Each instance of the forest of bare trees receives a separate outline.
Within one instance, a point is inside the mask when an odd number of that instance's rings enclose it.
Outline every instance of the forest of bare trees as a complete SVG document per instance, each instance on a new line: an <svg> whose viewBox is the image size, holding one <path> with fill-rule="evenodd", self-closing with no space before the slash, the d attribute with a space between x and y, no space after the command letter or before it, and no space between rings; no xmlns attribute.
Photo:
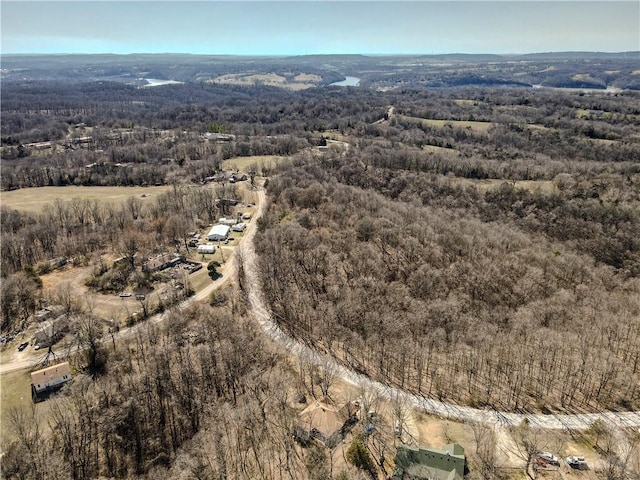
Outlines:
<svg viewBox="0 0 640 480"><path fill-rule="evenodd" d="M558 194L533 193L507 183L483 193L472 187L461 188L444 178L364 166L357 152L344 158L284 168L268 183L272 202L258 242L265 290L276 320L293 335L320 346L356 370L430 397L511 410L544 411L612 408L637 409L639 404L640 346L638 259L637 234L640 230L636 193L622 187L621 195L631 195L626 202L593 201L578 195L576 185ZM604 190L617 188L608 182Z"/></svg>
<svg viewBox="0 0 640 480"><path fill-rule="evenodd" d="M357 142L369 161L381 166L402 164L404 168L472 178L553 179L558 173L590 170L633 172L640 157L640 148L635 134L640 124L640 112L633 92L597 96L517 89L468 88L433 90L371 91L313 90L295 93L261 87L248 88L194 85L150 91L117 84L109 85L98 95L92 82L71 87L62 82L37 82L25 85L9 83L3 87L2 145L3 167L0 177L3 190L36 186L93 185L141 185L170 184L178 180L201 181L216 171L221 160L237 156L262 155L291 155L318 144L320 134L337 133ZM202 136L214 125L235 136L233 140L217 144L206 141ZM443 128L420 119L476 123L484 128L477 130L468 125L452 123ZM384 123L377 122L387 116L388 105L393 105L396 113ZM54 145L41 150L35 142L50 142ZM85 137L91 140L80 147L73 141ZM424 148L439 147L435 153Z"/></svg>
<svg viewBox="0 0 640 480"><path fill-rule="evenodd" d="M291 380L281 357L270 351L253 325L225 308L194 307L190 310L170 315L163 327L140 328L136 338L109 350L109 373L92 381L88 376L78 375L69 391L51 402L49 418L50 432L44 432L33 411L16 410L7 428L15 430L16 440L5 452L2 464L4 478L50 479L55 478L173 478L168 468L174 462L175 468L187 472L189 478L297 478L290 472L302 469L303 460L293 447L293 414L290 406ZM191 441L188 453L181 450L186 441Z"/></svg>
<svg viewBox="0 0 640 480"><path fill-rule="evenodd" d="M43 300L42 278L59 258L94 267L85 285L111 295L137 275L137 285L150 280L135 269L135 256L187 249L185 232L206 227L229 212L218 199L240 197L233 184L202 185L228 158L273 155L289 157L274 168L262 164L269 204L256 238L265 296L275 321L291 336L331 355L355 371L419 395L477 407L542 413L640 409L640 97L633 91L604 94L504 87L359 89L321 88L301 92L199 83L145 90L114 82L43 80L2 82L2 189L74 185L172 185L168 191L151 199L131 197L119 204L81 198L53 201L37 213L1 206L1 331L24 332ZM357 435L344 449L344 460L359 471L335 469L330 450L297 436L296 418L308 399L332 394L336 371L276 351L247 314L240 271L240 290L217 291L209 303L167 313L162 325L140 324L133 339L104 339L101 320L79 310L69 288L61 287L49 299L75 318L76 339L85 349L72 359L76 379L48 402L44 422L41 409L17 409L3 428L11 429L13 441L3 445L2 472L6 478L110 478L285 479L370 478L377 467L363 453L366 442ZM495 461L495 432L475 425L474 478L500 478ZM612 480L633 463L613 454L613 433L605 432L601 441ZM534 443L525 425L514 434L530 466ZM126 260L121 270L105 268L101 257L106 254ZM402 421L408 412L395 404L394 416ZM371 403L364 393L360 399L367 413ZM219 141L209 140L207 134L228 134Z"/></svg>

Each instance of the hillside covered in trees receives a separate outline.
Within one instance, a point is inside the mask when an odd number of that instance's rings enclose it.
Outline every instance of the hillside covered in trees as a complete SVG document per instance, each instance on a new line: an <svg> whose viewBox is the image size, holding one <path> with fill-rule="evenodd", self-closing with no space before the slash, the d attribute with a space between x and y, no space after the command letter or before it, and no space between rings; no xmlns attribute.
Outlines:
<svg viewBox="0 0 640 480"><path fill-rule="evenodd" d="M514 98L515 91L492 91L446 102L414 91L411 106L401 100L384 121L363 128L368 135L343 153L314 160L299 155L293 164L282 168L269 182L272 203L260 240L264 285L277 321L290 333L321 347L357 370L424 395L475 405L520 411L562 411L639 408L640 286L640 209L636 119L624 124L619 140L600 142L579 129L595 127L564 102L593 102L596 98L569 94L551 108L552 97L545 94ZM605 129L618 128L608 115L596 122ZM637 104L638 99L630 95L623 109ZM618 103L618 97L598 97L598 101ZM546 102L547 117L534 112Z"/></svg>
<svg viewBox="0 0 640 480"><path fill-rule="evenodd" d="M330 163L289 167L268 183L273 202L260 239L264 285L277 322L295 336L321 346L353 368L376 378L435 398L511 410L543 411L610 408L637 409L639 400L640 348L638 259L636 247L618 252L628 257L615 266L607 246L617 241L601 232L612 229L600 215L574 219L583 212L602 209L600 202L576 201L571 191L560 194L531 193L507 183L486 193L432 175L365 169L357 158L350 157ZM635 209L610 207L625 218L614 231L633 247L640 223ZM385 175L385 184L402 183L401 201L359 185L378 185L377 175ZM353 181L353 170L359 170L358 181ZM549 216L553 216L555 225L546 224Z"/></svg>

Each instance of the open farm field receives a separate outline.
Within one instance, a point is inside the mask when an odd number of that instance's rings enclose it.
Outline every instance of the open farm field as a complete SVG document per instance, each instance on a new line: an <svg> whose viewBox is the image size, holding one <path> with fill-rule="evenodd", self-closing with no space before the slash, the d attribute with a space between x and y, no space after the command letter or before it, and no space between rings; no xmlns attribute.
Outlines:
<svg viewBox="0 0 640 480"><path fill-rule="evenodd" d="M2 192L0 196L1 204L14 209L33 212L41 212L44 205L52 203L57 199L67 202L75 198L97 200L104 202L120 203L132 196L138 197L143 201L171 189L169 185L163 186L139 187L93 186L88 187L84 186L46 187L27 188Z"/></svg>
<svg viewBox="0 0 640 480"><path fill-rule="evenodd" d="M285 161L289 157L274 155L257 155L259 156L236 157L225 160L221 163L221 167L224 169L236 171L247 172L253 165L257 166L260 172L264 168L272 169L281 162Z"/></svg>
<svg viewBox="0 0 640 480"><path fill-rule="evenodd" d="M318 75L308 75L300 74L295 77L294 81L290 81L284 76L275 73L249 74L242 73L238 74L228 74L217 77L211 80L211 83L234 85L262 85L285 88L291 90L297 91L315 87L314 81L318 81Z"/></svg>
<svg viewBox="0 0 640 480"><path fill-rule="evenodd" d="M474 106L478 104L478 102L473 100L467 99L454 99L453 102L458 105L470 106Z"/></svg>
<svg viewBox="0 0 640 480"><path fill-rule="evenodd" d="M318 82L322 81L322 77L316 74L306 74L302 73L297 75L293 78L298 82Z"/></svg>
<svg viewBox="0 0 640 480"><path fill-rule="evenodd" d="M447 127L466 129L469 129L475 133L485 133L492 127L496 125L494 122L465 121L432 119L427 119L402 115L399 115L400 118L411 121L420 122L426 125L442 128Z"/></svg>

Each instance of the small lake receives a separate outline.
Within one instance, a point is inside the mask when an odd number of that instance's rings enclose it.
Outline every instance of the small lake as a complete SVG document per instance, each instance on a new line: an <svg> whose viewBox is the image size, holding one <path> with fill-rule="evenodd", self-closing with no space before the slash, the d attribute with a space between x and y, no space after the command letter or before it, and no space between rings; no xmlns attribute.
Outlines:
<svg viewBox="0 0 640 480"><path fill-rule="evenodd" d="M184 82L175 81L173 80L168 80L158 79L146 78L148 79L143 79L149 83L143 87L150 87L166 85L183 84Z"/></svg>
<svg viewBox="0 0 640 480"><path fill-rule="evenodd" d="M359 86L360 80L359 78L355 77L346 76L345 80L338 82L331 83L330 86Z"/></svg>

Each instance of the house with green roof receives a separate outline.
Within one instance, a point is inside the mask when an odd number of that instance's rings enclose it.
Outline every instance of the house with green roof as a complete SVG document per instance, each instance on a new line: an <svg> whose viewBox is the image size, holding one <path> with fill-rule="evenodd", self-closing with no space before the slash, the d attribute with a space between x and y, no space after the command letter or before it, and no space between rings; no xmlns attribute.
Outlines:
<svg viewBox="0 0 640 480"><path fill-rule="evenodd" d="M442 449L423 446L417 447L406 445L398 445L395 460L395 467L392 479L397 480L460 480L464 477L465 463L464 449L460 445L454 443L445 445Z"/></svg>

